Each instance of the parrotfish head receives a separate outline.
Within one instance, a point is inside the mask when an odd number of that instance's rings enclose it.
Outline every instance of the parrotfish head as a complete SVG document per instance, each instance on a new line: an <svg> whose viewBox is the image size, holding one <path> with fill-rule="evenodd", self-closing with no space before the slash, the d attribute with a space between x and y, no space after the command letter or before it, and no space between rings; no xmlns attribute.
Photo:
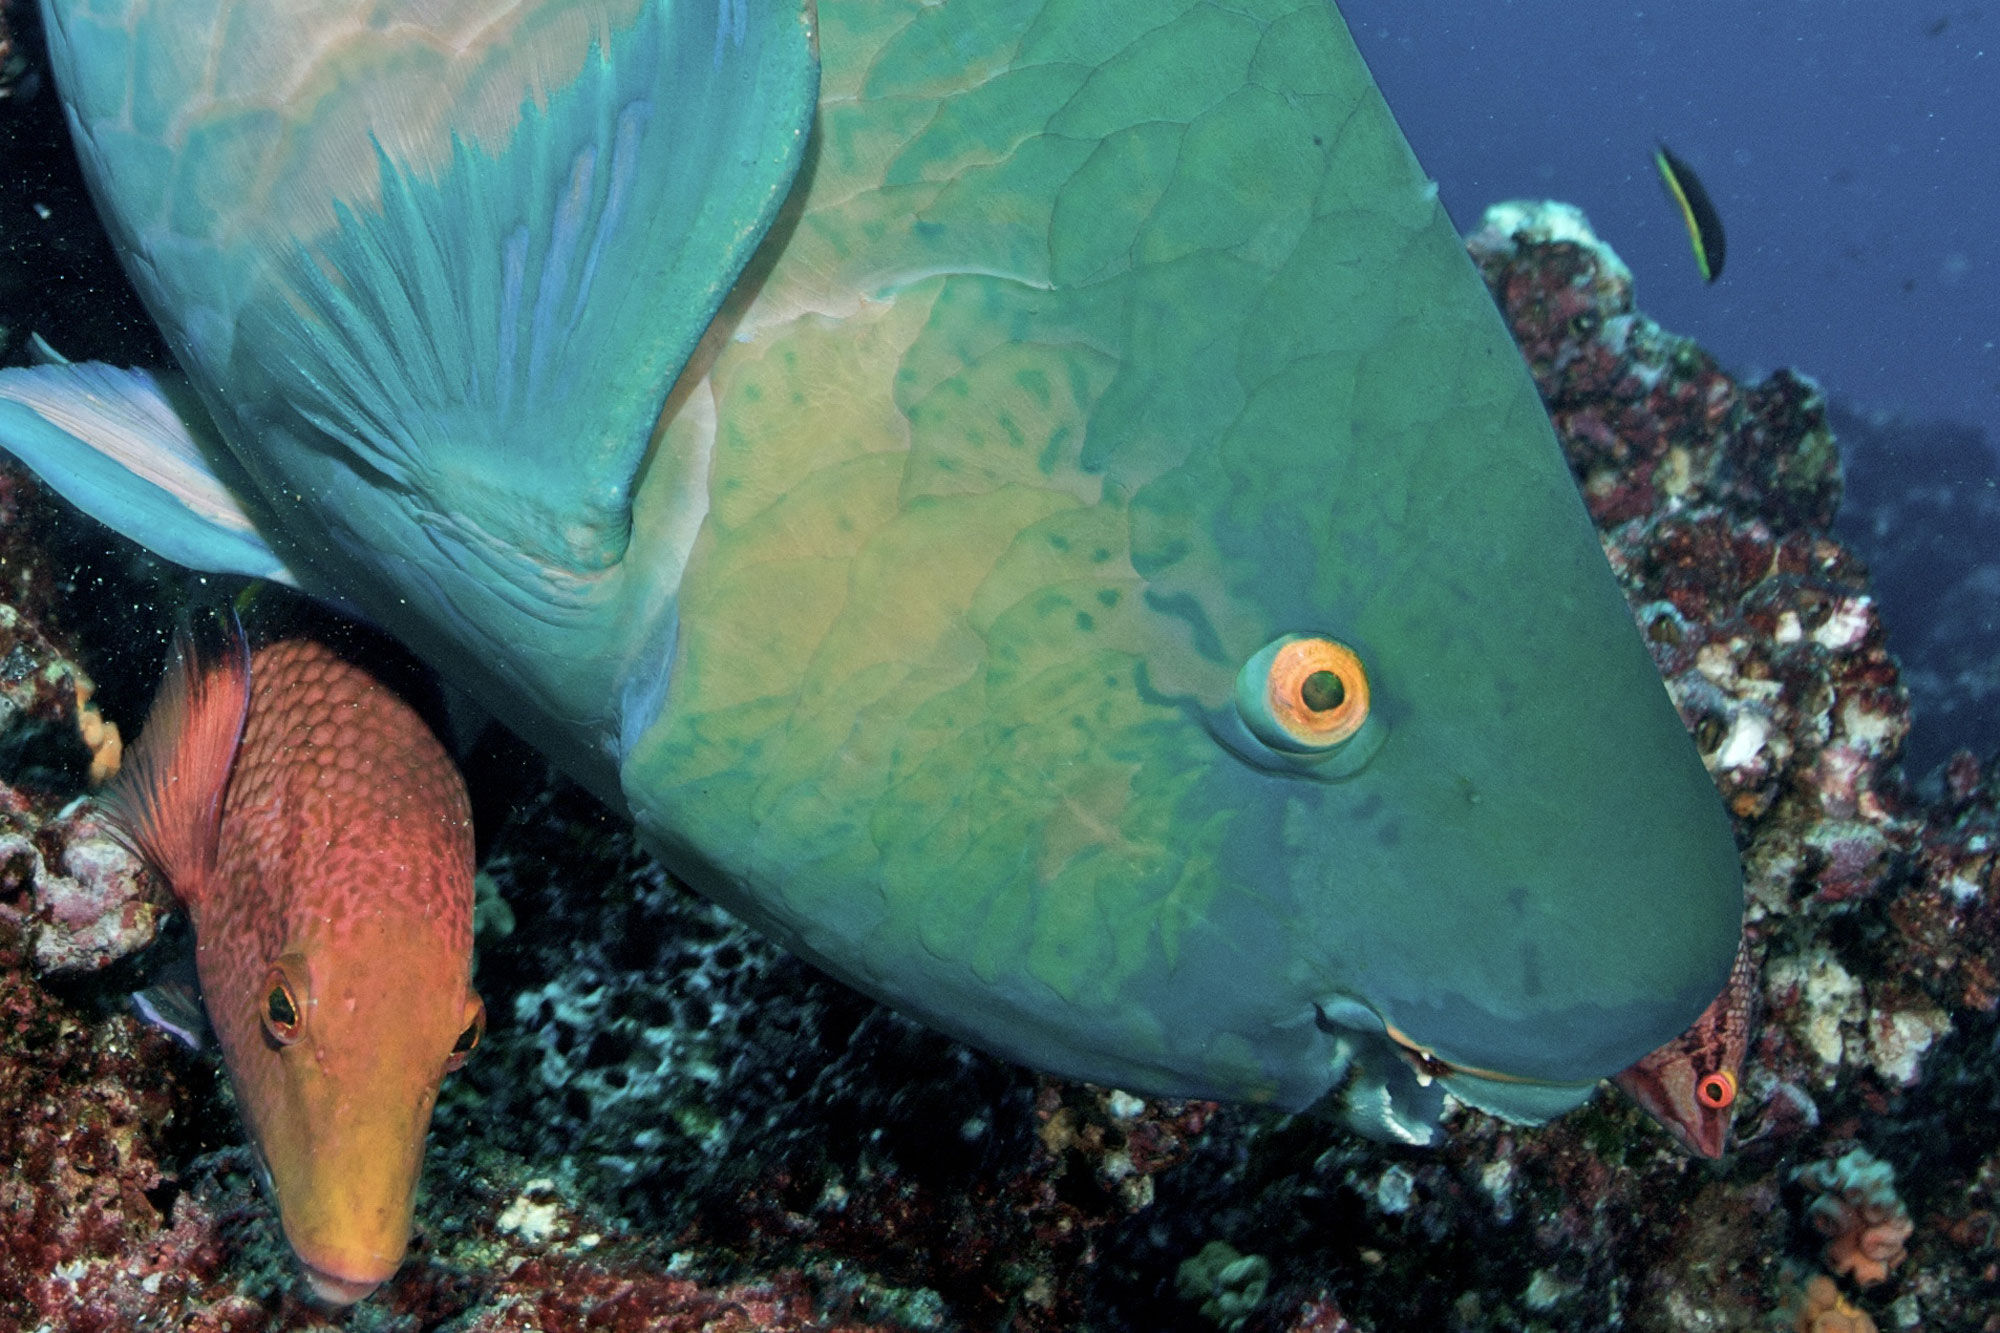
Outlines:
<svg viewBox="0 0 2000 1333"><path fill-rule="evenodd" d="M414 968L411 932L370 921L355 923L337 941L308 941L271 960L250 1015L235 1015L231 1027L255 1023L253 1038L230 1052L230 1074L286 1235L315 1297L324 1305L343 1306L362 1299L396 1271L407 1248L425 1138L442 1078L463 1064L484 1033L484 1011L464 966L438 966L442 948Z"/></svg>
<svg viewBox="0 0 2000 1333"><path fill-rule="evenodd" d="M1409 1142L1433 1136L1444 1090L1514 1121L1545 1121L1687 1026L1724 982L1740 931L1741 875L1729 822L1617 591L1547 427L1522 418L1460 440L1416 436L1436 475L1375 469L1352 435L1329 386L1292 382L1218 439L1168 447L1168 421L1087 468L1029 447L1006 481L874 454L813 475L717 447L710 524L690 553L665 708L625 757L623 788L643 831L697 886L864 989L1023 1063L1141 1092L1311 1105L1332 1094L1357 1129ZM954 303L1003 320L1017 294L988 283ZM998 343L990 356L1025 383L1033 349ZM1466 377L1520 372L1499 340ZM725 408L757 378L754 364L717 388ZM940 296L923 336L952 331Z"/></svg>
<svg viewBox="0 0 2000 1333"><path fill-rule="evenodd" d="M1380 594L1321 612L1323 629L1287 632L1234 651L1242 664L1226 705L1205 704L1195 672L1181 701L1237 763L1212 762L1196 806L1229 813L1217 847L1218 901L1239 885L1288 908L1283 962L1312 993L1312 1030L1335 1041L1341 1107L1368 1133L1426 1142L1436 1115L1437 1087L1505 1119L1536 1124L1582 1103L1603 1079L1682 1031L1724 981L1740 923L1739 869L1725 816L1617 603L1588 618L1552 599L1547 621L1571 619L1559 640L1525 608L1513 619L1503 590L1489 607L1454 608L1458 624Z"/></svg>
<svg viewBox="0 0 2000 1333"><path fill-rule="evenodd" d="M697 390L675 400L638 494L624 571L667 571L629 599L636 614L671 607L670 663L634 654L618 736L622 795L652 845L696 886L866 991L1020 1062L1141 1093L1250 1099L1301 1109L1333 1094L1359 1129L1405 1140L1431 1136L1446 1090L1514 1120L1544 1120L1686 1027L1723 985L1741 928L1742 879L1729 820L1635 628L1519 352L1328 5L1265 21L1201 6L1127 46L1083 6L1021 38L963 6L856 7L823 31L826 87L795 227L776 227ZM1237 27L1242 61L1215 60L1210 36ZM1215 77L1196 112L1176 82Z"/></svg>

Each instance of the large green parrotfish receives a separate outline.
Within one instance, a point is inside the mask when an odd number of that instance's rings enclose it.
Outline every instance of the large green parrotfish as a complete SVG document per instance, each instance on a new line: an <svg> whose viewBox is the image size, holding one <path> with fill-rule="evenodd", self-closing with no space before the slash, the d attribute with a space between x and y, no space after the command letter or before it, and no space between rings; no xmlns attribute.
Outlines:
<svg viewBox="0 0 2000 1333"><path fill-rule="evenodd" d="M1516 351L1338 18L1323 0L953 0L953 4L706 0L320 0L43 0L57 82L105 220L182 373L57 364L0 373L0 439L90 512L188 564L287 578L389 627L619 810L678 875L829 970L906 1011L1013 1060L1142 1092L1334 1106L1369 1134L1430 1141L1446 1091L1515 1121L1544 1120L1686 1028L1722 987L1737 949L1742 892L1731 828L1631 623Z"/></svg>

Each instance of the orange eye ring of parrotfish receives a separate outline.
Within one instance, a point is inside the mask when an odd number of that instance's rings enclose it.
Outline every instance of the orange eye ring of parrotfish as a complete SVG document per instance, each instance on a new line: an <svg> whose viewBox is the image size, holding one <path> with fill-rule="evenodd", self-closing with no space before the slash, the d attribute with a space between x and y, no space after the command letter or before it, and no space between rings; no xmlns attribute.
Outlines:
<svg viewBox="0 0 2000 1333"><path fill-rule="evenodd" d="M1738 1090L1737 1079L1728 1070L1718 1070L1703 1077L1697 1085L1696 1096L1701 1105L1713 1110L1721 1110L1733 1104Z"/></svg>
<svg viewBox="0 0 2000 1333"><path fill-rule="evenodd" d="M1346 645L1322 636L1294 634L1278 638L1248 660L1238 677L1236 696L1239 714L1254 735L1266 745L1283 752L1305 755L1328 754L1358 734L1370 715L1370 689L1367 673L1358 655Z"/></svg>

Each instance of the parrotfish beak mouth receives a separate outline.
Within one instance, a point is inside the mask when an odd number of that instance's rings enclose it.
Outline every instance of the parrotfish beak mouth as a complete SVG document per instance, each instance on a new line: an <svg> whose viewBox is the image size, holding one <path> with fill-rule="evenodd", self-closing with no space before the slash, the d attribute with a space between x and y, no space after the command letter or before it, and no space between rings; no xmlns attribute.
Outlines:
<svg viewBox="0 0 2000 1333"><path fill-rule="evenodd" d="M301 1268L316 1303L329 1308L346 1308L365 1298L377 1289L384 1279L353 1280L332 1274L301 1261Z"/></svg>

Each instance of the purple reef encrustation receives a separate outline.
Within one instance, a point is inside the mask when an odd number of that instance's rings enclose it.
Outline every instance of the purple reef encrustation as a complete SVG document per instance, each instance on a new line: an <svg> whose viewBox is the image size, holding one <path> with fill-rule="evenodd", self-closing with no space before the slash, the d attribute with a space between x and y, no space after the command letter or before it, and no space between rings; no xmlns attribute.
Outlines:
<svg viewBox="0 0 2000 1333"><path fill-rule="evenodd" d="M1443 1147L1426 1151L1365 1143L1316 1118L1198 1102L1164 1102L1038 1077L926 1031L813 972L673 883L608 813L522 755L488 745L473 774L527 773L488 838L477 976L492 1019L486 1043L441 1098L410 1262L342 1324L361 1330L1200 1330L1301 1333L1563 1329L2000 1332L2000 769L1960 752L1925 785L1901 776L1909 706L1860 558L1830 534L1843 478L1821 391L1788 371L1745 384L1634 310L1631 276L1574 210L1542 204L1496 208L1470 247L1534 373L1640 628L1732 815L1745 853L1747 930L1762 1003L1725 1159L1698 1161L1616 1092L1547 1127L1522 1129L1458 1107ZM116 721L141 717L162 641L126 608L171 602L174 576L58 513L22 473L0 470L0 1107L0 1329L306 1329L327 1319L303 1304L214 1061L136 1020L122 1000L174 946L170 904L78 800L117 760ZM0 259L0 343L66 308L29 299L24 269ZM107 354L133 331L45 328L75 355Z"/></svg>

